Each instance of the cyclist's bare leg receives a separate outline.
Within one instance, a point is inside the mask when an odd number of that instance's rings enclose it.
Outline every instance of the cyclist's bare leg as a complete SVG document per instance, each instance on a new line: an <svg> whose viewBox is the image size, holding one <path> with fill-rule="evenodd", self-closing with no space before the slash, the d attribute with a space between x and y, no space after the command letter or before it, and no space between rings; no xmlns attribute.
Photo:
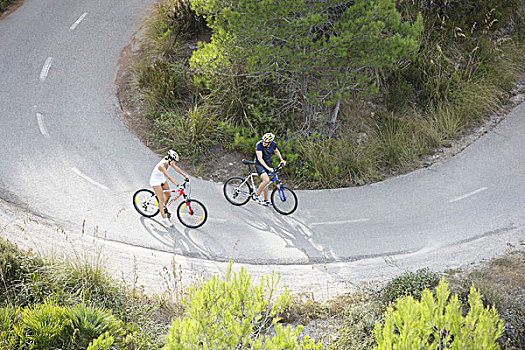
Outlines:
<svg viewBox="0 0 525 350"><path fill-rule="evenodd" d="M268 200L268 185L270 180L268 174L266 173L262 173L260 176L260 177L262 181L256 193L257 195L258 197L264 188L264 199L267 200Z"/></svg>
<svg viewBox="0 0 525 350"><path fill-rule="evenodd" d="M157 186L153 186L154 191L158 199L159 204L159 208L161 216L164 220L166 217L166 215L164 209L164 205L161 204L165 203L163 188L163 185L159 185Z"/></svg>
<svg viewBox="0 0 525 350"><path fill-rule="evenodd" d="M171 196L171 192L164 192L164 207L167 204ZM166 182L162 184L162 189L165 190L169 190L170 188L168 183L166 180Z"/></svg>

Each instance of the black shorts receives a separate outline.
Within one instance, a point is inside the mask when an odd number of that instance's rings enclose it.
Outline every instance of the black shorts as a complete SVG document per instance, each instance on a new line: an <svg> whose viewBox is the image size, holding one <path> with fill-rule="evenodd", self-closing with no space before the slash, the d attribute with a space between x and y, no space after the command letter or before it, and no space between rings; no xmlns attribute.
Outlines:
<svg viewBox="0 0 525 350"><path fill-rule="evenodd" d="M256 163L254 164L255 168L255 169L258 175L260 176L264 173L269 173L269 171L261 165Z"/></svg>

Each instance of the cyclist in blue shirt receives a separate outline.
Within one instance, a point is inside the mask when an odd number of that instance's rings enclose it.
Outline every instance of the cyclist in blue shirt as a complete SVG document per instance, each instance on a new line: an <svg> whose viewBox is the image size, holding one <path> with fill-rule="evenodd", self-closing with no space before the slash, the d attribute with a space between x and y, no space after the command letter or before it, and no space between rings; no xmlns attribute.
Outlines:
<svg viewBox="0 0 525 350"><path fill-rule="evenodd" d="M275 135L271 133L267 133L263 135L262 140L257 143L256 147L255 168L262 181L257 191L253 196L258 203L265 205L271 205L268 199L268 188L267 186L270 181L268 173L274 172L274 169L270 167L272 154L276 154L282 164L285 165L286 163L277 147L275 140L274 142ZM264 187L264 200L260 196L261 192Z"/></svg>

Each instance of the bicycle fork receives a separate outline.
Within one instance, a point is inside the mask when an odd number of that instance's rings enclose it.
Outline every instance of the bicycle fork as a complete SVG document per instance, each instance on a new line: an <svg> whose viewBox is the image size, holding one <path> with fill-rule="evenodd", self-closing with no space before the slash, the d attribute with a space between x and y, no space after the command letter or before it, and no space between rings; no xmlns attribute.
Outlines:
<svg viewBox="0 0 525 350"><path fill-rule="evenodd" d="M181 210L184 210L185 208L185 206L187 206L189 210L189 214L192 215L194 214L193 210L192 210L189 198L186 197L188 196L184 196L185 203L181 208Z"/></svg>

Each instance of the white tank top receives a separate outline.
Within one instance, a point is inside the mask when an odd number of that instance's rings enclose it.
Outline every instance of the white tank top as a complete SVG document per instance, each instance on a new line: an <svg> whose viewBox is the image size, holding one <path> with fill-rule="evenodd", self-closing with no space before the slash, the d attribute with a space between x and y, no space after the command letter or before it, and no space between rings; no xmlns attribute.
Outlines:
<svg viewBox="0 0 525 350"><path fill-rule="evenodd" d="M159 170L159 166L164 166L168 161L163 158L157 164L154 168L151 174L150 179L150 185L153 186L159 185L167 181L166 177L165 177L164 173Z"/></svg>

